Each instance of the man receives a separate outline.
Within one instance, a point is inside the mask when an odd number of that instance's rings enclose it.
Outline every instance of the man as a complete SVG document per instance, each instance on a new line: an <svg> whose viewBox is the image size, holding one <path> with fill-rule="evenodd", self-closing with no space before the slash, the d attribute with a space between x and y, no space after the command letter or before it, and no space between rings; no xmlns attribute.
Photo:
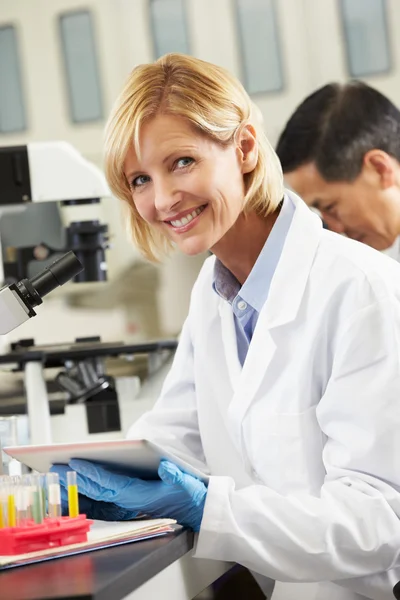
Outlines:
<svg viewBox="0 0 400 600"><path fill-rule="evenodd" d="M318 209L327 227L332 230L367 244L378 250L387 250L388 254L400 261L400 111L380 92L359 81L353 81L343 85L332 83L320 88L305 99L289 119L279 139L276 151L281 161L286 183L310 205Z"/></svg>

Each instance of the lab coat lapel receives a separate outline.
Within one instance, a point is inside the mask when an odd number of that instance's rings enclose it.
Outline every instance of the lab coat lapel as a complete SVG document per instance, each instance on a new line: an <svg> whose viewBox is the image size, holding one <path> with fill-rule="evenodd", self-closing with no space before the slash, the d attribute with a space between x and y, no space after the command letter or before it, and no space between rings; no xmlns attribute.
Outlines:
<svg viewBox="0 0 400 600"><path fill-rule="evenodd" d="M311 268L321 235L322 227L320 219L294 194L289 194L296 208L283 250L272 281L268 297L261 311L243 368L236 382L235 391L228 413L234 439L242 452L242 425L243 419L261 384L268 375L268 368L273 358L276 348L273 336L274 328L286 325L295 319L301 303ZM265 384L265 393L269 392L267 380ZM238 359L235 342L236 360Z"/></svg>
<svg viewBox="0 0 400 600"><path fill-rule="evenodd" d="M238 356L236 335L233 312L229 304L225 301L221 300L219 304L219 312L221 320L222 337L227 366L231 385L233 390L235 390L239 384L241 375L242 368Z"/></svg>

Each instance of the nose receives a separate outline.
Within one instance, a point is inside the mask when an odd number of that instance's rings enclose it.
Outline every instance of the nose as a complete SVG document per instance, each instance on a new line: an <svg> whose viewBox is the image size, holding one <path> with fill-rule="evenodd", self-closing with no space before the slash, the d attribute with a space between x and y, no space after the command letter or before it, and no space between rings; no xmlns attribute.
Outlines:
<svg viewBox="0 0 400 600"><path fill-rule="evenodd" d="M330 215L322 213L322 218L328 229L336 233L341 234L345 233L345 228L342 222L335 218Z"/></svg>
<svg viewBox="0 0 400 600"><path fill-rule="evenodd" d="M172 183L166 178L159 178L153 181L154 189L154 204L157 211L161 215L169 215L179 203L181 194L175 189Z"/></svg>

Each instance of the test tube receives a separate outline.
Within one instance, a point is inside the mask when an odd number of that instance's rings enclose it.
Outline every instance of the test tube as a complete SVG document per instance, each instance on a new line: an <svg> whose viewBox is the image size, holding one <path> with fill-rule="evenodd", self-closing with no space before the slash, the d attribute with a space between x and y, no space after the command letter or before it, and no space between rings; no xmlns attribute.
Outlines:
<svg viewBox="0 0 400 600"><path fill-rule="evenodd" d="M30 483L26 476L23 478L19 477L15 477L14 486L14 494L16 517L16 525L23 526L29 520L30 512L29 508L30 496Z"/></svg>
<svg viewBox="0 0 400 600"><path fill-rule="evenodd" d="M67 472L68 499L68 503L69 517L77 517L79 514L78 488L77 485L77 475L75 471Z"/></svg>
<svg viewBox="0 0 400 600"><path fill-rule="evenodd" d="M47 501L46 496L47 498L46 489L46 474L42 473L38 474L40 485L40 490L42 509L44 519L47 515Z"/></svg>
<svg viewBox="0 0 400 600"><path fill-rule="evenodd" d="M32 518L36 524L40 524L43 522L44 514L42 495L41 474L30 474L30 482L31 502L30 502Z"/></svg>
<svg viewBox="0 0 400 600"><path fill-rule="evenodd" d="M61 494L60 490L59 477L58 473L53 473L47 473L48 506L48 516L51 518L57 518L61 516Z"/></svg>
<svg viewBox="0 0 400 600"><path fill-rule="evenodd" d="M4 528L6 525L6 512L5 508L6 490L6 482L5 477L0 476L0 529Z"/></svg>
<svg viewBox="0 0 400 600"><path fill-rule="evenodd" d="M16 486L18 478L17 476L13 476L9 478L7 486L6 496L7 514L7 521L8 527L16 527L16 505L15 500Z"/></svg>

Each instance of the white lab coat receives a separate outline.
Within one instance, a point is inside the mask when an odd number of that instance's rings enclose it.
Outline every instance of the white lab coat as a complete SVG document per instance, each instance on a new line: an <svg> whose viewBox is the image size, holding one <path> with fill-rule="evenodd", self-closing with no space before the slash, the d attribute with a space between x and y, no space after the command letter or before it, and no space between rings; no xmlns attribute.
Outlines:
<svg viewBox="0 0 400 600"><path fill-rule="evenodd" d="M387 249L381 252L384 254L390 257L399 262L400 262L400 236L398 237L397 237L393 245Z"/></svg>
<svg viewBox="0 0 400 600"><path fill-rule="evenodd" d="M400 578L400 541L400 265L368 247L322 229L321 222L296 196L290 194L297 208L266 302L261 312L243 369L239 364L232 308L212 290L214 256L206 261L193 290L190 309L172 368L156 406L133 426L129 436L150 438L212 474L195 556L241 563L255 572L279 582L274 590L273 600L347 600L365 597L380 600L392 598L391 589Z"/></svg>

